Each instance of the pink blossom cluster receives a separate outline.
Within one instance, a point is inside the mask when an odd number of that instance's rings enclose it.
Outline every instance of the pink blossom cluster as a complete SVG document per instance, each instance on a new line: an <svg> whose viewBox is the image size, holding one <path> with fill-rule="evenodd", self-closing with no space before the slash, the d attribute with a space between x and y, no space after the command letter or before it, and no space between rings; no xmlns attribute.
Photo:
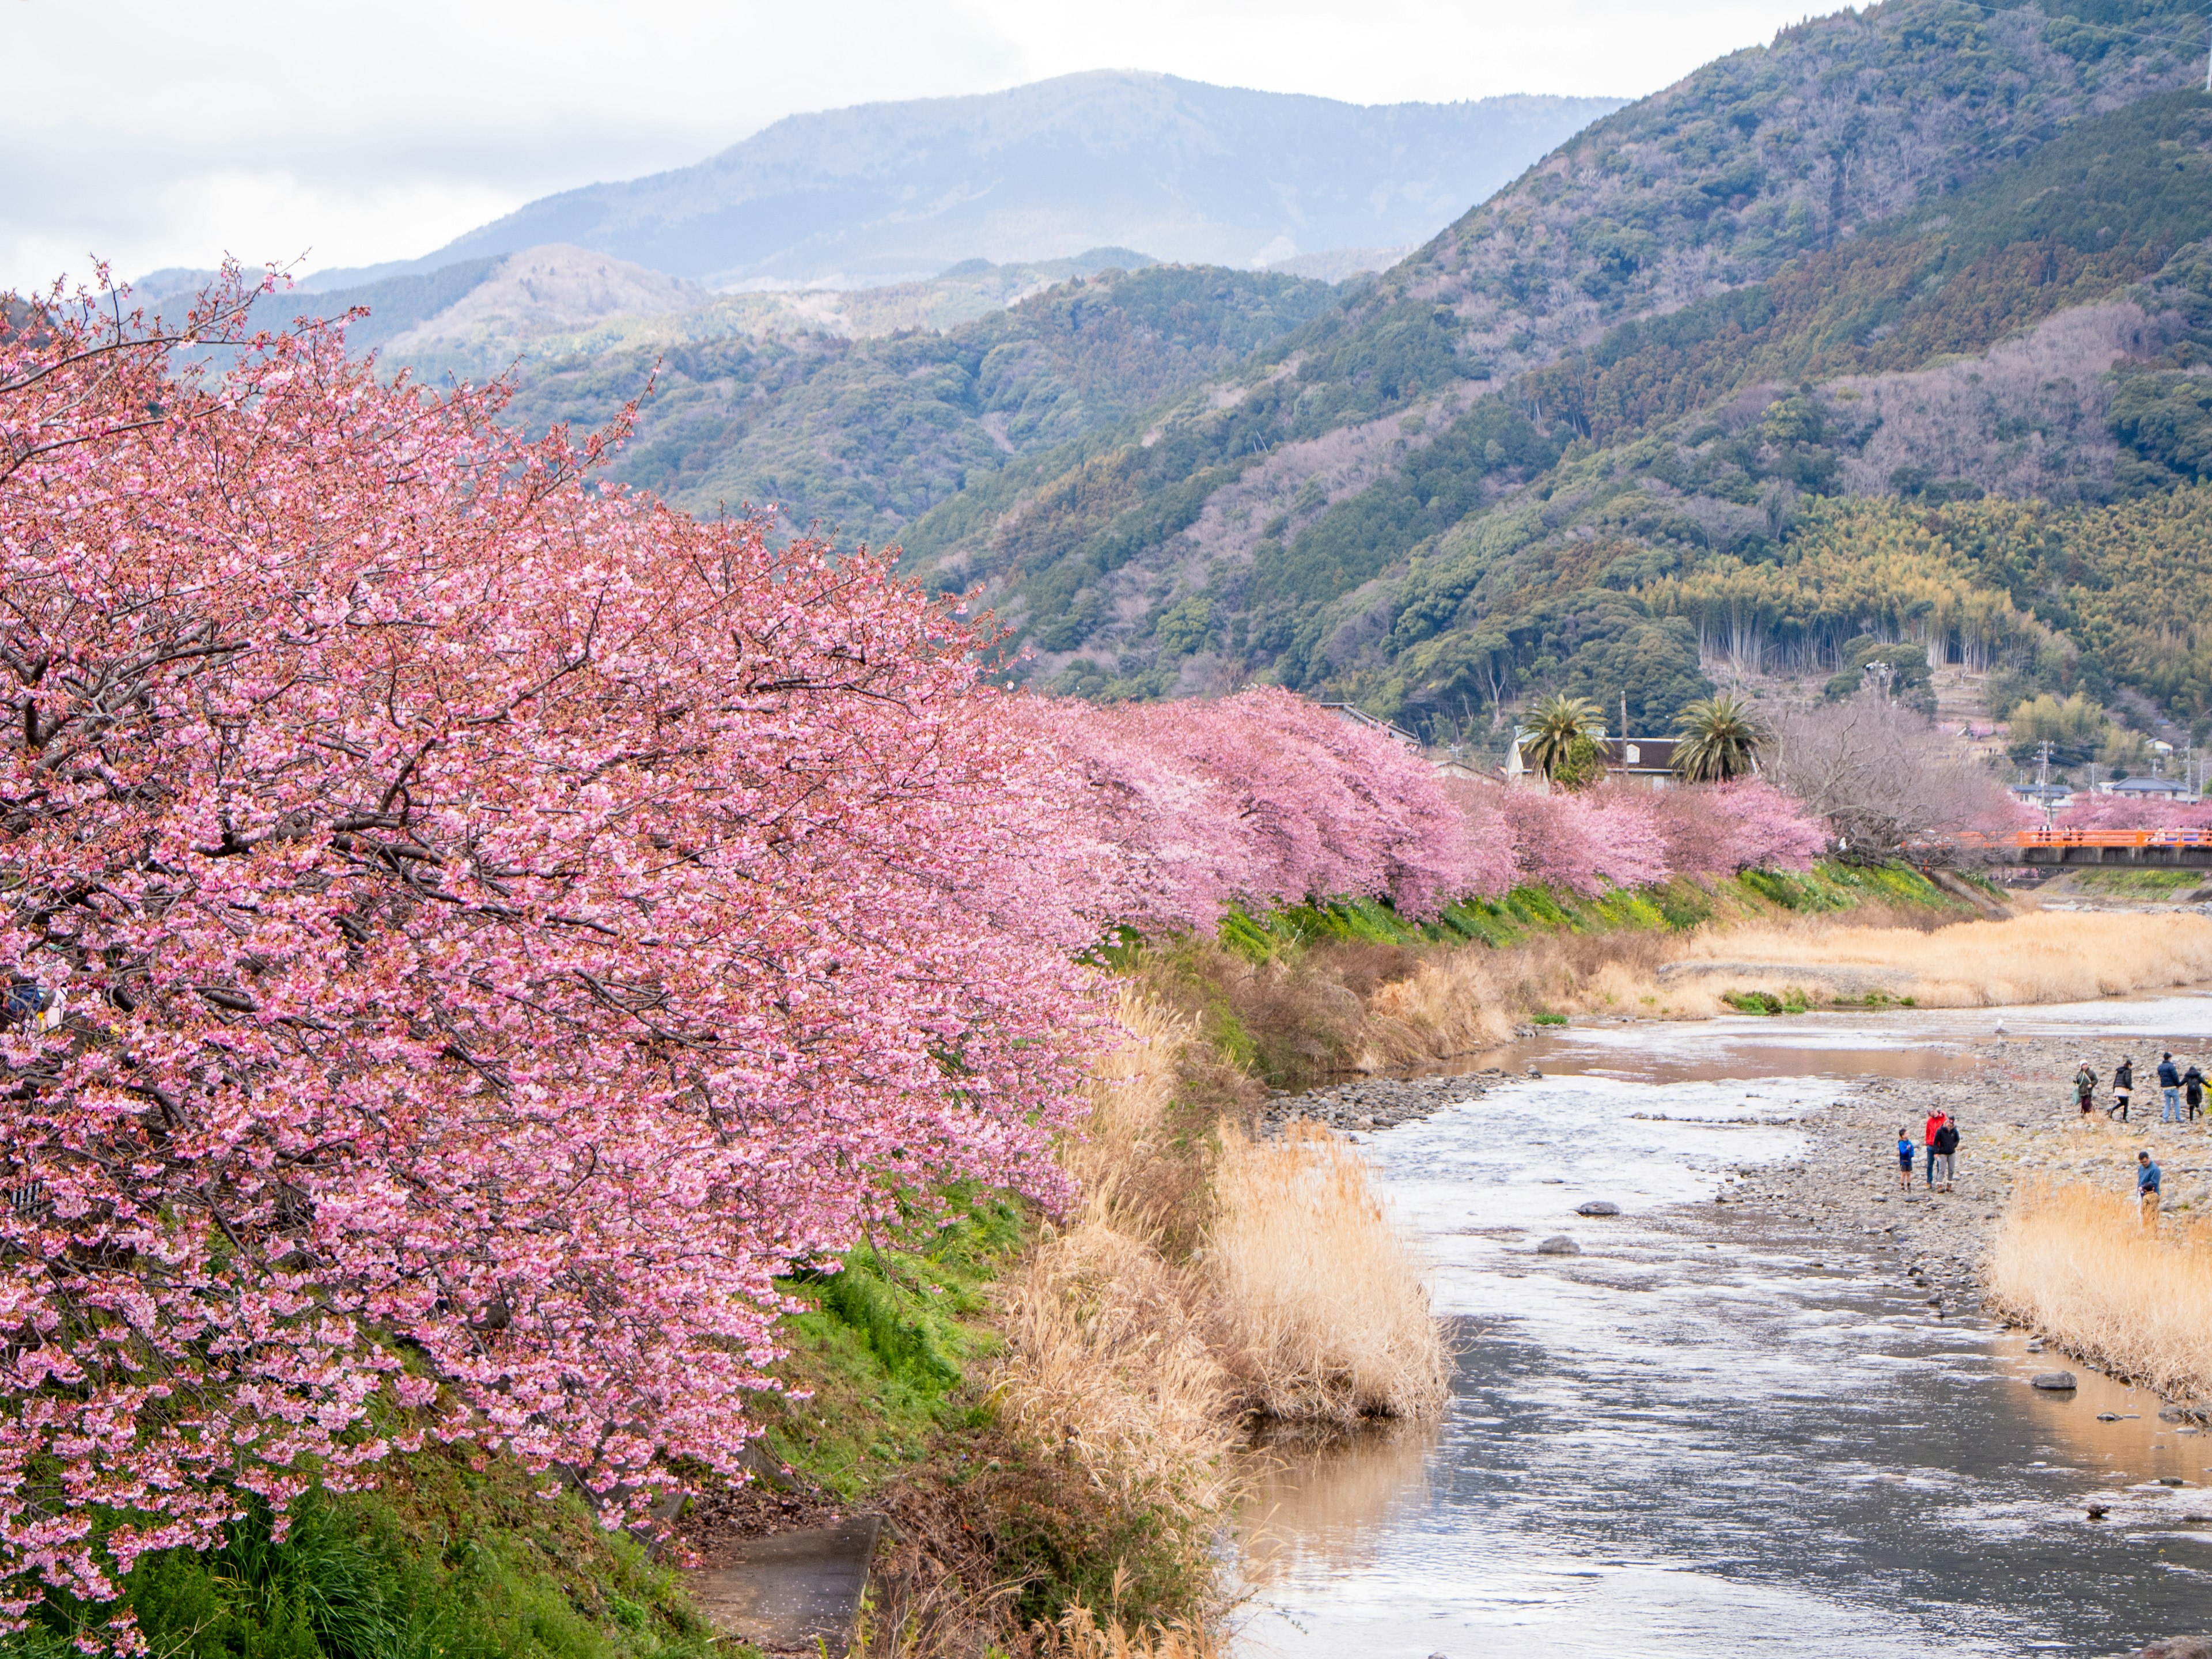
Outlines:
<svg viewBox="0 0 2212 1659"><path fill-rule="evenodd" d="M2052 818L2053 826L2061 830L2118 830L2212 828L2212 804L2180 805L2128 796L2087 793L2077 797L2075 804Z"/></svg>
<svg viewBox="0 0 2212 1659"><path fill-rule="evenodd" d="M1613 786L1572 795L1439 777L1428 761L1395 739L1279 689L1255 688L1222 700L1106 707L1040 697L1010 700L1005 713L1030 734L1039 799L1063 803L1066 818L1051 841L1059 885L1094 922L1148 927L1208 927L1231 902L1260 908L1340 896L1384 897L1416 919L1468 894L1496 896L1527 882L1588 893L1686 877L1709 878L1757 866L1803 869L1826 845L1827 835L1789 795L1759 780L1664 792Z"/></svg>
<svg viewBox="0 0 2212 1659"><path fill-rule="evenodd" d="M1028 697L1009 700L1006 714L1031 736L1039 794L1065 816L1054 845L1066 867L1062 884L1095 923L1203 928L1234 901L1264 908L1333 894L1389 897L1409 915L1428 915L1476 884L1480 866L1464 817L1443 793L1427 761L1393 739L1279 688L1256 687L1223 699L1099 707L1076 701Z"/></svg>
<svg viewBox="0 0 2212 1659"><path fill-rule="evenodd" d="M193 375L176 348L222 337L238 296L215 296L168 336L100 320L100 296L54 295L0 327L0 680L12 740L0 759L0 968L58 995L59 1021L11 1018L0 1038L0 1610L15 1620L50 1586L99 1600L143 1551L204 1541L255 1492L283 1506L311 1474L340 1487L427 1432L576 1469L615 1514L666 1481L672 1456L735 1473L782 1308L774 1276L848 1245L868 1216L957 1177L1065 1199L1049 1138L1076 1108L1075 1066L1094 1015L1074 910L1041 888L1028 750L994 720L969 630L873 559L770 544L757 523L703 524L586 481L592 447L506 434L496 395L382 385L324 330L237 343L226 372Z"/></svg>

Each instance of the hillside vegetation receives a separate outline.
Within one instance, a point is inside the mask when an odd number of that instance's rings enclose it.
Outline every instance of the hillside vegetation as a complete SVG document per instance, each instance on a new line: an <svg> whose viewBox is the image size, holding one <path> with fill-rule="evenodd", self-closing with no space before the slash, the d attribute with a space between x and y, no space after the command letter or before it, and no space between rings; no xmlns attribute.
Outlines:
<svg viewBox="0 0 2212 1659"><path fill-rule="evenodd" d="M1801 25L1595 124L1396 268L1236 368L1151 410L974 482L903 532L908 568L950 590L981 582L1035 654L1024 672L1086 695L1188 695L1257 677L1346 696L1429 731L1463 725L1535 689L1562 688L1658 725L1709 687L1717 660L1832 672L1861 638L1928 635L1931 657L2010 669L2030 688L2130 687L2203 713L2184 593L2148 568L2196 538L2188 495L2207 465L2212 302L2201 240L2212 232L2212 100L2191 88L2197 22L2175 5L2108 3L1991 11L1952 0L1905 0Z"/></svg>
<svg viewBox="0 0 2212 1659"><path fill-rule="evenodd" d="M1109 269L938 332L913 329L880 337L848 338L825 332L759 339L744 335L658 341L532 362L520 375L508 417L534 429L566 419L586 428L605 425L650 387L635 434L612 460L612 475L708 516L743 503L778 504L798 526L818 520L848 543L891 538L915 519L1016 459L1048 451L1171 395L1307 322L1335 301L1328 284L1278 274L1189 266L1152 266L1134 270Z"/></svg>

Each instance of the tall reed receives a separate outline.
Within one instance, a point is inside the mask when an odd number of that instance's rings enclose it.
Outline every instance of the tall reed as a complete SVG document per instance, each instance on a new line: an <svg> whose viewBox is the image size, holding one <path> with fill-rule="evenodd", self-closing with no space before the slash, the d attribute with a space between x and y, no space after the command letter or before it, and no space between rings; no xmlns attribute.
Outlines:
<svg viewBox="0 0 2212 1659"><path fill-rule="evenodd" d="M1250 1409L1273 1419L1351 1423L1364 1416L1416 1417L1436 1412L1444 1397L1449 1371L1445 1349L1425 1289L1420 1264L1372 1189L1366 1164L1354 1147L1317 1125L1294 1122L1278 1142L1258 1142L1225 1127L1214 1183L1217 1209L1200 1263L1213 1295L1224 1359Z"/></svg>
<svg viewBox="0 0 2212 1659"><path fill-rule="evenodd" d="M2212 1399L2212 1224L2167 1221L2154 1231L2145 1229L2132 1197L2083 1185L2033 1182L2017 1188L1984 1270L1990 1302L2008 1316L2046 1333L2068 1351L2120 1377L2142 1382L2175 1399Z"/></svg>

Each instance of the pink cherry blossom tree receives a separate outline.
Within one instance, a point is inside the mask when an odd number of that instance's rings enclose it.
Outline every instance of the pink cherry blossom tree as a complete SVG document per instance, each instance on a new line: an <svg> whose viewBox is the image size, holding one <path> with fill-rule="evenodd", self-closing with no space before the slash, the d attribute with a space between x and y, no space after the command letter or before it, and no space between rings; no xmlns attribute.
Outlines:
<svg viewBox="0 0 2212 1659"><path fill-rule="evenodd" d="M109 311L112 295L51 294L0 322L0 680L15 739L0 760L0 963L59 998L59 1023L15 1018L1 1031L0 1607L17 1620L47 1586L98 1599L145 1549L204 1542L256 1492L282 1509L309 1476L343 1486L428 1432L578 1469L613 1510L667 1480L671 1455L732 1472L775 1346L775 1274L846 1247L865 1219L959 1176L1063 1199L1048 1135L1069 1117L1092 995L1070 959L1084 922L1031 854L1047 813L1022 784L1027 756L975 683L969 631L873 560L770 544L757 523L703 525L586 480L596 447L503 434L498 395L383 385L322 328L234 343L228 368L195 373L176 355L238 316L236 285L167 331Z"/></svg>

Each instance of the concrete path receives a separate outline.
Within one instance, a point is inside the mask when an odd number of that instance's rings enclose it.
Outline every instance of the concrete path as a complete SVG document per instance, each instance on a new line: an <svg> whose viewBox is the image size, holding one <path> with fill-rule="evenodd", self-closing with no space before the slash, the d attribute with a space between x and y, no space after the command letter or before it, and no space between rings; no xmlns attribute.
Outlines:
<svg viewBox="0 0 2212 1659"><path fill-rule="evenodd" d="M843 1655L849 1646L882 1522L880 1516L865 1515L827 1527L791 1530L741 1541L721 1551L724 1564L688 1575L693 1597L715 1629L771 1652Z"/></svg>

